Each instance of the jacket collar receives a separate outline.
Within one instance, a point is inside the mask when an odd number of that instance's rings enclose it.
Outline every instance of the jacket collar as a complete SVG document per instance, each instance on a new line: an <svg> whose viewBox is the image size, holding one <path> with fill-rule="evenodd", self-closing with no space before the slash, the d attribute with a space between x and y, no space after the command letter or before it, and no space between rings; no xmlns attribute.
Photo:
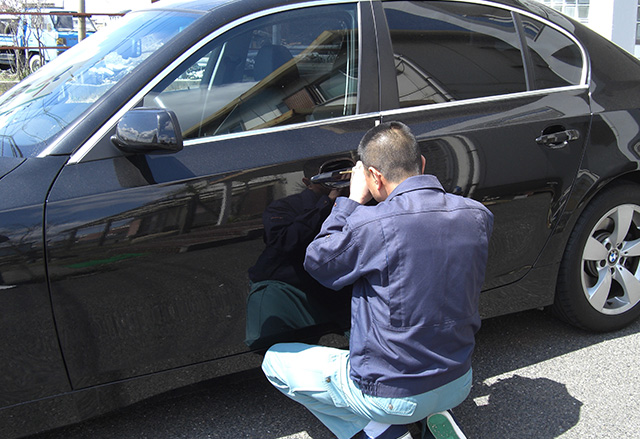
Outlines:
<svg viewBox="0 0 640 439"><path fill-rule="evenodd" d="M437 190L446 193L438 179L433 175L425 174L423 175L418 175L407 178L396 187L385 201L388 201L397 196L412 191L426 189Z"/></svg>

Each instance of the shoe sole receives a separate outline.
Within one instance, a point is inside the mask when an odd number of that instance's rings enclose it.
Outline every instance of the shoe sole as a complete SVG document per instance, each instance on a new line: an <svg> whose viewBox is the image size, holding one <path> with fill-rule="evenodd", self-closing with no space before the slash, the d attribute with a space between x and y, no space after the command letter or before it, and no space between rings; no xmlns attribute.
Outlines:
<svg viewBox="0 0 640 439"><path fill-rule="evenodd" d="M427 419L426 423L429 430L431 432L435 439L466 439L466 436L462 432L448 412L441 412L430 415Z"/></svg>

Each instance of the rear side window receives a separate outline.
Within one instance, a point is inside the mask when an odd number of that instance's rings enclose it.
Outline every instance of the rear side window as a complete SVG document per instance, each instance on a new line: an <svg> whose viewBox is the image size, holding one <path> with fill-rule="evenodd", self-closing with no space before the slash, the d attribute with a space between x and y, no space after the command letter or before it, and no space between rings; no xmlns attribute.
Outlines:
<svg viewBox="0 0 640 439"><path fill-rule="evenodd" d="M390 31L396 67L399 92L400 106L405 107L520 92L527 90L521 46L515 23L509 11L489 6L455 2L440 2L388 1L383 4Z"/></svg>
<svg viewBox="0 0 640 439"><path fill-rule="evenodd" d="M522 16L522 23L529 51L533 73L533 84L536 89L540 89L576 85L580 84L583 68L583 61L582 54L578 46L568 37L559 31L533 18Z"/></svg>

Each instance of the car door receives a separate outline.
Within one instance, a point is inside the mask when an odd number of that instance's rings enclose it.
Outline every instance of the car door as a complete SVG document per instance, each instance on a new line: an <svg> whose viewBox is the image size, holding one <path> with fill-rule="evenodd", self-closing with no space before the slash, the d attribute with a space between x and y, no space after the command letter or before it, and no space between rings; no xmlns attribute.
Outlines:
<svg viewBox="0 0 640 439"><path fill-rule="evenodd" d="M360 137L374 125L378 107L377 73L374 40L362 40L361 34L374 35L370 9L348 2L323 6L285 7L240 19L221 34L208 37L175 67L166 70L124 107L144 106L175 112L186 146L179 152L166 155L122 154L110 142L117 120L112 120L108 133L72 157L52 187L47 206L47 238L52 300L63 352L74 388L89 386L248 352L247 333L247 300L251 286L247 272L263 253L263 213L272 202L303 190L304 167L338 159L352 159ZM374 85L366 96L358 92L364 84Z"/></svg>
<svg viewBox="0 0 640 439"><path fill-rule="evenodd" d="M537 258L555 227L575 177L589 130L590 116L584 52L570 35L558 27L511 8L472 1L390 1L383 1L378 21L389 29L390 43L381 47L382 64L394 64L393 77L382 77L390 94L383 96L384 120L400 120L408 124L417 136L427 161L426 172L436 174L447 191L481 200L494 214L495 222L484 289L489 290L518 281L536 264ZM538 306L554 294L552 290L533 294L525 293L519 298L496 295L499 306L487 314L501 313Z"/></svg>

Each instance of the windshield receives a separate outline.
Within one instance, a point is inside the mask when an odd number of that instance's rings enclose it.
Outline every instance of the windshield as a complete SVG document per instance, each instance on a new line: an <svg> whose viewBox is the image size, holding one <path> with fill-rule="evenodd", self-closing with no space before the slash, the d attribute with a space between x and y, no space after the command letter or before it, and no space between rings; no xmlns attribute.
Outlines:
<svg viewBox="0 0 640 439"><path fill-rule="evenodd" d="M113 25L99 31L47 64L0 97L0 138L3 144L11 144L12 148L0 148L0 156L31 157L37 156L47 147L47 142L64 129L124 77L160 47L198 18L196 14L167 10L135 12L128 14Z"/></svg>
<svg viewBox="0 0 640 439"><path fill-rule="evenodd" d="M80 26L80 19L71 15L52 15L51 18L53 22L54 28L58 31L78 31ZM93 23L89 17L84 18L87 32L95 32L96 29Z"/></svg>

